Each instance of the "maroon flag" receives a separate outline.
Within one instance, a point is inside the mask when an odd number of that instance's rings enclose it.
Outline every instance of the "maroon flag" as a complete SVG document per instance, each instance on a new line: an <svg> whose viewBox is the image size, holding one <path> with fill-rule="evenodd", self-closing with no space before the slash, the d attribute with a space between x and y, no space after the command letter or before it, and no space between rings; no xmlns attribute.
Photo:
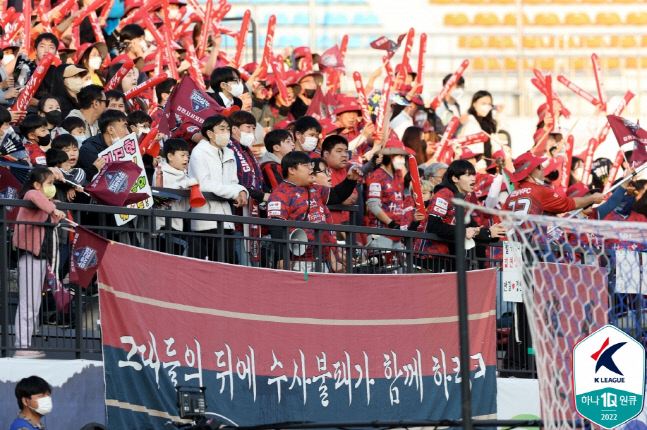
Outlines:
<svg viewBox="0 0 647 430"><path fill-rule="evenodd" d="M102 259L107 247L110 242L106 239L81 226L76 226L73 242L69 277L70 281L83 287L87 288L92 280Z"/></svg>
<svg viewBox="0 0 647 430"><path fill-rule="evenodd" d="M130 193L133 187L137 181L141 173L142 169L131 161L108 162L101 170L93 180L85 189L88 194L100 204L112 206L123 206L141 201L151 197L146 193Z"/></svg>
<svg viewBox="0 0 647 430"><path fill-rule="evenodd" d="M61 282L56 275L48 262L45 282L44 287L51 290L56 304L57 310L62 313L67 313L69 303L72 299L72 295L68 289Z"/></svg>
<svg viewBox="0 0 647 430"><path fill-rule="evenodd" d="M319 66L321 71L325 71L329 67L339 71L345 74L345 68L342 56L338 46L334 44L334 46L325 51L320 57L319 62Z"/></svg>
<svg viewBox="0 0 647 430"><path fill-rule="evenodd" d="M401 45L402 41L406 36L406 33L399 36L397 42L395 42L385 36L379 38L370 43L370 46L375 49L387 51L387 56L390 60Z"/></svg>
<svg viewBox="0 0 647 430"><path fill-rule="evenodd" d="M337 104L337 103L333 95L329 92L324 95L320 86L316 91L313 97L310 105L306 113L307 116L311 116L318 120L330 118Z"/></svg>
<svg viewBox="0 0 647 430"><path fill-rule="evenodd" d="M188 122L200 127L207 117L219 114L223 111L223 108L195 83L190 76L184 76L178 85L176 85L171 93L164 110L164 117L160 122L159 127L159 131L167 136L171 136L171 130L177 128L176 115L183 122Z"/></svg>
<svg viewBox="0 0 647 430"><path fill-rule="evenodd" d="M8 168L0 167L0 198L5 199L18 199L19 191L22 186L13 175ZM18 215L19 207L7 206L7 220L11 221L15 221Z"/></svg>
<svg viewBox="0 0 647 430"><path fill-rule="evenodd" d="M630 142L634 142L634 149L631 160L632 167L638 167L647 162L647 131L643 130L640 126L631 122L624 118L614 115L608 115L607 119L620 147Z"/></svg>

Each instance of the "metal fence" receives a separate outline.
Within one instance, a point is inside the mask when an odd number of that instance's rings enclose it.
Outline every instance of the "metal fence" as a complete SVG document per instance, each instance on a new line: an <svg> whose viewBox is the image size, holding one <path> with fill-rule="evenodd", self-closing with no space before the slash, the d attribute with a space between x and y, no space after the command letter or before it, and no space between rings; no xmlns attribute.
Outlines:
<svg viewBox="0 0 647 430"><path fill-rule="evenodd" d="M235 216L197 214L159 209L145 210L60 203L57 208L68 212L71 219L106 238L146 249L186 256L240 264L240 256L256 254L247 265L277 268L282 260L284 269L305 272L340 272L358 274L404 273L438 273L456 270L456 255L424 253L417 250L420 240L445 241L433 235L409 231L387 230L393 242L383 241L385 230L354 225L329 225ZM70 303L63 309L57 305L53 292L57 287L54 276L45 277L46 264L25 254L12 245L13 240L34 238L36 227L43 227L53 235L52 224L16 222L7 220L7 207L33 207L29 201L0 199L0 242L5 244L0 251L0 356L11 356L18 350L35 350L47 352L47 358L80 358L99 359L101 355L101 336L97 286L94 282L86 289L69 282L70 232L57 227L59 263L50 269L56 272L63 286L73 293ZM527 354L514 342L510 342L512 327L512 307L497 298L497 344L499 371L509 371L525 360ZM500 243L486 248L477 247L466 253L467 270L501 266ZM217 227L206 232L192 232L189 223L195 220L218 221ZM295 229L312 230L315 238L307 244L291 233ZM119 214L137 215L136 219L122 226L116 225L115 216ZM268 237L267 229L279 227L282 232L282 239ZM171 228L172 219L181 219L185 229L182 233ZM16 322L16 315L21 316L21 311L34 310L31 319ZM515 371L515 376L534 376L534 367ZM228 221L241 227L239 232L231 231L225 228ZM345 208L355 215L357 208Z"/></svg>

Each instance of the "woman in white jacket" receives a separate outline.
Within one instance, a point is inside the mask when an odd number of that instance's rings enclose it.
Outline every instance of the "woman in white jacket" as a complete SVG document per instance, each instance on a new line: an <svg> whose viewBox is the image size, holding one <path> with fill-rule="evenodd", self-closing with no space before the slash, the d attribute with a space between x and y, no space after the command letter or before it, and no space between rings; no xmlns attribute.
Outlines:
<svg viewBox="0 0 647 430"><path fill-rule="evenodd" d="M234 206L239 207L247 205L248 195L247 190L238 183L235 155L231 149L227 148L230 138L230 125L228 119L220 114L206 118L202 126L201 133L207 140L200 141L191 154L188 171L191 178L197 179L201 192L208 192L227 200L219 200L207 199L207 203L200 208L194 208L192 212L201 213L232 215L230 200L235 200ZM218 259L217 250L218 238L201 236L199 242L195 243L193 256L199 258L236 264L233 235L234 231L234 223L226 222L224 226L225 235L232 235L231 239L224 239L225 249L225 255ZM218 221L192 220L192 231L213 234L217 233Z"/></svg>

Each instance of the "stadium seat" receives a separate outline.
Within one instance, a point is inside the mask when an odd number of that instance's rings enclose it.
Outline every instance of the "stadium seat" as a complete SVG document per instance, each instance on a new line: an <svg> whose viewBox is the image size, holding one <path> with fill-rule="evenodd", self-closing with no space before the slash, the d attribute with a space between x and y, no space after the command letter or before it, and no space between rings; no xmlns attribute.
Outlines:
<svg viewBox="0 0 647 430"><path fill-rule="evenodd" d="M320 22L321 25L326 26L348 26L349 24L348 20L345 14L326 13L324 16L323 21Z"/></svg>
<svg viewBox="0 0 647 430"><path fill-rule="evenodd" d="M647 35L643 35L642 37L641 35L641 47L647 47Z"/></svg>
<svg viewBox="0 0 647 430"><path fill-rule="evenodd" d="M348 48L353 49L357 49L362 47L362 43L361 36L357 35L354 35L349 37L348 44Z"/></svg>
<svg viewBox="0 0 647 430"><path fill-rule="evenodd" d="M558 16L554 13L538 13L534 18L534 24L542 26L550 26L559 25L560 23Z"/></svg>
<svg viewBox="0 0 647 430"><path fill-rule="evenodd" d="M631 4L639 2L639 0L611 0L612 3L623 4Z"/></svg>
<svg viewBox="0 0 647 430"><path fill-rule="evenodd" d="M472 49L483 48L485 47L485 43L483 38L479 36L467 36L465 41L462 43L465 43L465 48Z"/></svg>
<svg viewBox="0 0 647 430"><path fill-rule="evenodd" d="M508 57L504 59L504 69L508 71L512 71L517 70L518 66L518 62L517 59Z"/></svg>
<svg viewBox="0 0 647 430"><path fill-rule="evenodd" d="M544 48L553 48L556 46L556 42L555 37L551 36L538 36L538 39L539 47Z"/></svg>
<svg viewBox="0 0 647 430"><path fill-rule="evenodd" d="M638 59L633 57L626 59L626 68L637 68L646 69L647 67L647 58L640 58L640 64L638 63Z"/></svg>
<svg viewBox="0 0 647 430"><path fill-rule="evenodd" d="M367 0L343 0L342 3L356 5L364 5L368 4Z"/></svg>
<svg viewBox="0 0 647 430"><path fill-rule="evenodd" d="M602 69L612 70L619 69L620 67L620 59L617 57L602 57L600 60Z"/></svg>
<svg viewBox="0 0 647 430"><path fill-rule="evenodd" d="M289 25L291 24L291 20L286 15L282 13L275 14L276 16L276 24L284 26L285 25ZM269 22L269 17L266 18L265 22Z"/></svg>
<svg viewBox="0 0 647 430"><path fill-rule="evenodd" d="M359 13L361 14L356 14L353 20L353 25L370 26L379 26L380 24L378 17L374 14L370 13L363 14Z"/></svg>
<svg viewBox="0 0 647 430"><path fill-rule="evenodd" d="M552 71L555 67L555 62L554 58L535 58L535 67L540 70L545 70Z"/></svg>
<svg viewBox="0 0 647 430"><path fill-rule="evenodd" d="M303 4L307 3L307 0L282 0L282 3L293 4Z"/></svg>
<svg viewBox="0 0 647 430"><path fill-rule="evenodd" d="M565 18L565 24L568 25L578 26L585 25L590 25L591 23L590 17L585 13L568 13Z"/></svg>
<svg viewBox="0 0 647 430"><path fill-rule="evenodd" d="M501 64L498 59L493 57L487 58L475 58L472 64L473 70L480 71L484 71L501 70Z"/></svg>
<svg viewBox="0 0 647 430"><path fill-rule="evenodd" d="M647 12L632 12L627 14L626 20L626 24L631 25L647 25Z"/></svg>
<svg viewBox="0 0 647 430"><path fill-rule="evenodd" d="M491 26L500 25L500 22L498 16L492 13L477 13L474 18L473 25Z"/></svg>
<svg viewBox="0 0 647 430"><path fill-rule="evenodd" d="M462 13L457 13L459 14L446 14L444 17L444 24L448 26L461 26L468 25L469 21L466 15Z"/></svg>
<svg viewBox="0 0 647 430"><path fill-rule="evenodd" d="M504 16L503 25L508 25L512 26L516 25L517 21L517 14L515 13L506 13ZM522 19L524 24L530 24L530 21L526 14L522 14L523 19Z"/></svg>
<svg viewBox="0 0 647 430"><path fill-rule="evenodd" d="M515 2L515 0L490 0L490 3L497 4L514 4Z"/></svg>
<svg viewBox="0 0 647 430"><path fill-rule="evenodd" d="M429 0L430 3L435 4L450 4L457 3L457 0Z"/></svg>
<svg viewBox="0 0 647 430"><path fill-rule="evenodd" d="M532 49L534 49L539 47L539 43L538 38L537 36L523 36L522 40L522 44L523 48Z"/></svg>
<svg viewBox="0 0 647 430"><path fill-rule="evenodd" d="M486 0L460 0L461 3L470 4L481 4L488 3L488 1Z"/></svg>
<svg viewBox="0 0 647 430"><path fill-rule="evenodd" d="M317 48L325 49L329 48L334 45L337 41L332 39L329 35L322 35L317 37L316 44Z"/></svg>
<svg viewBox="0 0 647 430"><path fill-rule="evenodd" d="M306 26L310 24L310 15L306 13L298 13L294 15L294 16L292 24L294 25L301 26Z"/></svg>
<svg viewBox="0 0 647 430"><path fill-rule="evenodd" d="M616 13L612 12L610 13L598 13L595 18L595 24L600 25L620 25L622 22L620 16Z"/></svg>
<svg viewBox="0 0 647 430"><path fill-rule="evenodd" d="M610 47L629 48L633 48L638 46L637 39L633 36L612 36L610 39Z"/></svg>
<svg viewBox="0 0 647 430"><path fill-rule="evenodd" d="M577 0L553 0L550 2L557 4L570 4L577 3Z"/></svg>
<svg viewBox="0 0 647 430"><path fill-rule="evenodd" d="M549 2L546 0L523 0L521 1L525 4L543 4Z"/></svg>
<svg viewBox="0 0 647 430"><path fill-rule="evenodd" d="M580 58L570 58L569 61L569 65L570 69L575 70L583 70L591 66L590 59L591 58L584 58L578 57Z"/></svg>
<svg viewBox="0 0 647 430"><path fill-rule="evenodd" d="M604 41L602 36L587 36L582 38L582 46L586 48L599 48L604 47Z"/></svg>
<svg viewBox="0 0 647 430"><path fill-rule="evenodd" d="M610 0L582 0L582 3L586 3L597 4L606 3Z"/></svg>
<svg viewBox="0 0 647 430"><path fill-rule="evenodd" d="M511 36L489 36L487 42L487 47L492 48L504 49L509 48L514 48L515 46L514 42Z"/></svg>

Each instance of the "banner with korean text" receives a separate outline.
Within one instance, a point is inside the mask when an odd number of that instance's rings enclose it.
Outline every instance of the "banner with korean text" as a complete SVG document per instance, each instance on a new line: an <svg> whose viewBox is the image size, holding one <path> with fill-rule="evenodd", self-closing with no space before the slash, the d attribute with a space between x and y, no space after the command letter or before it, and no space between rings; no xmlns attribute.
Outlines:
<svg viewBox="0 0 647 430"><path fill-rule="evenodd" d="M316 422L433 419L460 419L461 392L456 283L456 274L378 275L309 274L306 281L302 273L243 267L167 255L114 243L109 246L99 268L101 320L109 428L160 428L178 419L176 386L206 387L207 418L215 418L228 425L245 426L305 421ZM496 417L495 269L468 272L471 387L474 416L483 419Z"/></svg>

